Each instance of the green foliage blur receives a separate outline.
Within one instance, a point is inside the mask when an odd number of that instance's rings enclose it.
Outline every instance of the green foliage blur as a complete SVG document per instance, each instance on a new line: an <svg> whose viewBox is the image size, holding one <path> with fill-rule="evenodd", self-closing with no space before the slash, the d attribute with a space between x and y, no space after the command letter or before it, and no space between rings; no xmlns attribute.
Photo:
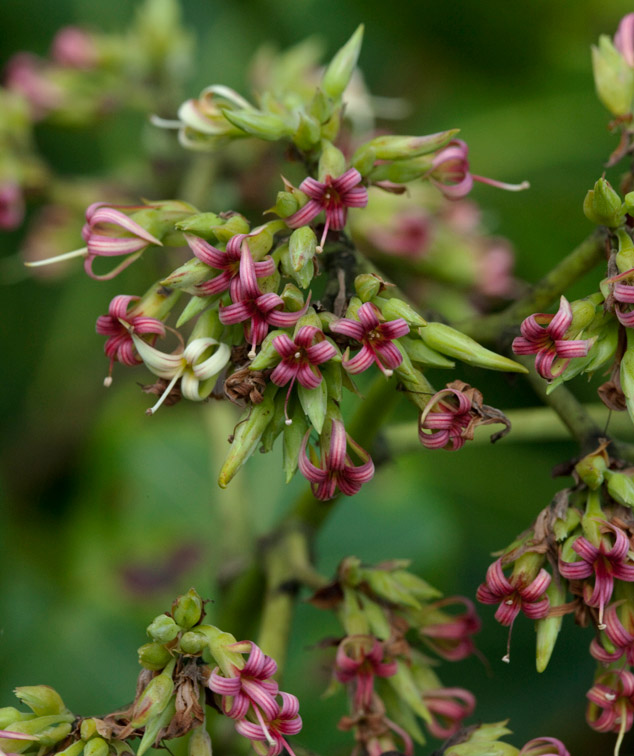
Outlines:
<svg viewBox="0 0 634 756"><path fill-rule="evenodd" d="M119 370L109 391L101 386L108 367L93 324L115 294L138 292L141 273L133 269L114 281L98 284L77 269L65 277L34 277L16 264L22 238L18 230L0 238L4 284L1 290L3 385L0 402L3 421L0 526L0 703L11 706L13 686L47 683L59 690L70 709L85 714L100 714L131 701L138 667L136 653L148 621L193 584L208 599L211 621L224 583L242 566L235 552L246 552L304 488L302 479L285 486L277 455L254 458L225 492L214 482L237 412L217 402L163 409L153 418L143 415L149 399L136 388L148 375ZM514 242L519 276L534 282L593 230L581 211L585 191L593 185L615 143L606 127L609 117L594 95L589 49L600 33L613 33L621 16L634 8L622 0L579 0L573 3L462 0L459 4L366 0L183 0L184 22L196 35L196 62L184 95L193 98L207 84L224 82L246 95L246 66L254 51L266 42L284 48L314 33L332 55L361 20L367 27L360 64L372 93L406 98L413 106L400 132L425 134L457 126L470 146L472 171L507 181L530 180L532 189L518 196L478 185L472 195L483 206L490 229ZM420 450L387 463L357 497L341 500L317 541L317 567L328 575L348 553L370 562L397 557L413 559L413 568L446 594L474 595L494 552L508 544L570 479L551 479L551 468L577 454L572 441L516 443L510 437L495 447L479 443L456 454ZM548 670L539 677L534 670L534 634L522 616L514 629L510 666L502 663L507 631L496 624L491 606L480 608L484 629L477 642L489 665L475 658L442 667L442 681L474 690L482 722L510 718L517 746L538 735L558 736L574 754L612 752L611 738L597 736L584 724L585 692L592 685L593 663L587 651L592 636L568 619ZM285 688L300 696L305 727L297 741L318 753L345 754L353 746L334 726L346 707L343 698L319 699L328 683L328 656L313 645L339 630L328 616L301 602L297 611ZM44 54L57 28L72 23L112 31L124 29L140 2L133 0L87 3L74 0L5 0L0 4L1 64L20 49ZM58 172L71 174L84 164L96 173L134 156L149 129L142 114L99 124L87 132L69 133L54 127L40 127L35 136ZM461 368L460 377L482 388L487 402L503 409L538 403L522 380ZM241 607L237 625L225 628L238 637L250 637L258 607ZM599 272L576 286L572 297L593 291ZM575 384L575 391L595 402L593 388ZM414 417L404 408L398 420Z"/></svg>

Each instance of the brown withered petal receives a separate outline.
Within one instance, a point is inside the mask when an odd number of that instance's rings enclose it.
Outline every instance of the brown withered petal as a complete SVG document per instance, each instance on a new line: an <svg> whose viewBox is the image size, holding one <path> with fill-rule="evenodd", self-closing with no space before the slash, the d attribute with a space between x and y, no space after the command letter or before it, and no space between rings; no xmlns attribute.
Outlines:
<svg viewBox="0 0 634 756"><path fill-rule="evenodd" d="M139 384L144 393L152 395L161 396L164 392L169 382L168 380L159 377L154 384L145 385ZM181 392L179 386L174 386L162 403L165 406L173 406L181 400Z"/></svg>
<svg viewBox="0 0 634 756"><path fill-rule="evenodd" d="M613 380L609 380L598 387L597 392L601 400L606 407L611 410L620 412L626 410L627 408L625 396L620 386Z"/></svg>
<svg viewBox="0 0 634 756"><path fill-rule="evenodd" d="M224 384L224 391L229 400L240 407L244 407L248 404L260 404L263 400L263 395L267 385L267 378L269 371L254 371L245 367L238 370L228 377Z"/></svg>
<svg viewBox="0 0 634 756"><path fill-rule="evenodd" d="M193 728L200 726L204 721L204 712L199 700L199 688L197 683L188 676L176 682L175 714L161 737L169 740L183 736Z"/></svg>
<svg viewBox="0 0 634 756"><path fill-rule="evenodd" d="M456 380L447 384L447 388L463 393L471 402L471 411L473 414L472 418L462 435L467 440L473 440L475 427L480 425L497 424L503 424L505 427L501 430L491 435L490 441L494 443L506 435L511 429L511 424L507 417L498 409L488 405L483 405L483 395L478 389L460 380Z"/></svg>
<svg viewBox="0 0 634 756"><path fill-rule="evenodd" d="M343 599L343 592L339 581L336 581L316 590L314 594L307 600L314 606L320 609L329 610L334 609L340 604Z"/></svg>

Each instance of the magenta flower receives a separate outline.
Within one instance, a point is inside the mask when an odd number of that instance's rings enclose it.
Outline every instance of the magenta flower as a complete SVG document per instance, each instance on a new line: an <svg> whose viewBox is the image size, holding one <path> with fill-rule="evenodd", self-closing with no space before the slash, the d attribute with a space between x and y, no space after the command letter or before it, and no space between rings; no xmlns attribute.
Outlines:
<svg viewBox="0 0 634 756"><path fill-rule="evenodd" d="M224 252L214 247L203 239L186 233L185 238L196 257L209 266L222 271L219 275L195 287L197 294L204 296L222 293L228 289L233 302L239 301L240 266L243 244L249 235L244 234L237 234L228 241ZM259 278L271 275L275 272L275 264L271 257L267 256L263 261L254 262L253 267L255 277Z"/></svg>
<svg viewBox="0 0 634 756"><path fill-rule="evenodd" d="M447 450L455 451L461 448L465 442L465 432L473 423L472 404L471 399L462 392L451 388L446 388L433 395L419 417L419 440L426 448L435 449L443 448Z"/></svg>
<svg viewBox="0 0 634 756"><path fill-rule="evenodd" d="M292 424L287 414L287 407L290 393L296 380L307 389L313 389L321 384L322 376L317 366L333 358L337 353L336 348L326 340L325 336L319 328L309 325L300 327L293 341L285 333L274 338L272 343L274 348L283 358L270 375L271 381L278 386L283 386L290 382L285 405L286 424Z"/></svg>
<svg viewBox="0 0 634 756"><path fill-rule="evenodd" d="M56 34L51 45L51 57L54 62L65 67L84 69L94 68L98 58L94 37L88 32L76 26L68 26L61 28Z"/></svg>
<svg viewBox="0 0 634 756"><path fill-rule="evenodd" d="M325 442L326 434L322 433L320 441L321 451L321 467L316 466L308 457L306 452L310 431L305 434L300 451L298 462L299 470L310 483L314 496L321 500L329 500L335 496L337 487L344 494L350 496L356 494L364 483L368 482L374 475L374 466L369 454L352 439L346 432L342 422L333 419L331 428L329 450L325 451ZM347 452L347 444L352 447L359 458L364 462L360 466L354 466Z"/></svg>
<svg viewBox="0 0 634 756"><path fill-rule="evenodd" d="M461 727L463 719L472 714L475 708L476 702L474 695L470 691L457 687L451 688L441 688L424 692L422 698L431 715L431 721L426 724L432 736L443 739L448 738L455 734Z"/></svg>
<svg viewBox="0 0 634 756"><path fill-rule="evenodd" d="M122 210L134 212L146 206L109 206L105 203L94 203L86 210L86 223L82 230L82 236L87 246L87 253L84 266L88 275L97 280L108 280L114 277L137 259L146 248L152 244L162 246L162 242L125 214ZM124 256L128 257L109 273L104 275L94 275L92 268L95 257Z"/></svg>
<svg viewBox="0 0 634 756"><path fill-rule="evenodd" d="M634 328L634 311L631 307L634 303L634 286L632 282L634 279L634 269L630 269L607 280L609 283L613 283L613 295L616 302L615 307L615 313L620 323L624 326L630 328ZM621 306L625 304L625 308Z"/></svg>
<svg viewBox="0 0 634 756"><path fill-rule="evenodd" d="M543 619L548 613L551 604L545 593L551 581L551 576L543 567L534 579L527 585L523 578L517 575L506 578L503 571L501 558L490 565L487 571L486 581L478 587L476 595L478 601L487 604L500 604L494 616L501 625L510 627L507 646L507 654L502 658L506 662L510 661L510 641L512 626L520 610L531 619Z"/></svg>
<svg viewBox="0 0 634 756"><path fill-rule="evenodd" d="M18 183L11 181L6 181L0 184L0 230L12 230L18 227L22 222L25 213L24 200L21 188Z"/></svg>
<svg viewBox="0 0 634 756"><path fill-rule="evenodd" d="M355 712L364 711L370 708L373 696L375 676L387 678L397 673L397 665L395 661L383 662L384 652L383 646L374 636L362 635L353 635L343 639L337 649L334 674L339 683L355 683L355 690L353 699Z"/></svg>
<svg viewBox="0 0 634 756"><path fill-rule="evenodd" d="M233 676L227 677L220 674L217 667L212 671L208 684L212 691L222 696L222 711L232 719L243 720L247 715L251 707L257 719L262 725L275 719L279 712L279 706L275 698L279 691L278 684L270 679L277 671L277 664L272 658L264 654L256 644L250 641L234 644L239 647L246 643L250 645L249 656L243 668L233 667Z"/></svg>
<svg viewBox="0 0 634 756"><path fill-rule="evenodd" d="M614 45L621 54L629 66L634 68L634 13L629 13L622 18L613 39Z"/></svg>
<svg viewBox="0 0 634 756"><path fill-rule="evenodd" d="M596 678L595 683L586 695L590 702L586 712L586 720L590 727L599 732L618 732L619 736L615 748L615 754L618 754L621 742L625 732L631 729L634 719L634 675L629 669L611 670L600 675Z"/></svg>
<svg viewBox="0 0 634 756"><path fill-rule="evenodd" d="M16 92L23 96L30 106L31 116L34 120L41 120L52 110L60 106L64 100L64 92L57 83L52 80L49 74L50 69L43 60L27 52L19 52L10 58L5 68L4 85L9 91Z"/></svg>
<svg viewBox="0 0 634 756"><path fill-rule="evenodd" d="M457 596L440 600L429 605L431 622L423 624L418 631L424 641L433 651L446 660L455 661L464 659L474 652L475 648L472 636L480 630L481 624L473 603L467 598ZM447 616L447 621L437 621L444 612L434 611L454 604L462 604L467 611L452 617Z"/></svg>
<svg viewBox="0 0 634 756"><path fill-rule="evenodd" d="M352 374L363 372L375 362L386 377L390 377L403 360L402 354L392 341L407 334L410 330L405 320L401 318L385 322L378 308L369 301L360 306L357 312L358 320L343 318L332 323L329 330L354 339L362 344L361 350L350 360L345 355L342 363L345 369Z"/></svg>
<svg viewBox="0 0 634 756"><path fill-rule="evenodd" d="M326 222L318 250L321 253L329 229L340 230L345 227L348 207L366 207L368 200L367 190L360 183L362 179L361 175L355 168L351 168L337 178L332 178L329 174L323 183L311 177L307 177L300 185L299 189L308 196L309 200L305 206L284 220L290 228L298 228L308 224L323 210L326 216Z"/></svg>
<svg viewBox="0 0 634 756"><path fill-rule="evenodd" d="M536 354L535 368L540 375L547 380L551 381L563 373L572 358L586 356L589 350L591 341L587 340L567 340L565 336L572 323L573 317L572 310L569 302L562 295L558 312L554 315L543 313L534 314L525 319L520 327L522 336L515 338L512 344L513 351L518 355ZM553 371L556 359L558 363Z"/></svg>
<svg viewBox="0 0 634 756"><path fill-rule="evenodd" d="M570 756L570 755L564 744L559 739L548 737L542 737L533 739L525 744L520 751L518 756Z"/></svg>
<svg viewBox="0 0 634 756"><path fill-rule="evenodd" d="M572 545L573 550L581 557L581 561L567 562L559 558L559 570L561 575L570 580L584 580L595 575L594 590L587 590L589 586L584 586L584 600L587 605L599 608L599 629L605 629L603 618L604 608L612 596L615 578L629 582L634 581L634 565L630 561L628 555L630 545L628 536L619 528L604 521L602 530L610 532L614 535L614 544L610 542L607 535L603 536L597 548L584 537L580 535Z"/></svg>
<svg viewBox="0 0 634 756"><path fill-rule="evenodd" d="M110 368L108 377L103 381L106 386L111 385L113 364L117 361L128 366L133 366L142 362L135 349L132 337L132 332L139 334L153 334L148 343L154 343L157 336L165 337L165 327L162 322L157 319L146 316L140 311L135 311L134 307L128 311L131 302L138 301L141 297L128 295L118 295L111 300L107 315L98 316L96 324L97 334L109 336L103 348L110 361Z"/></svg>
<svg viewBox="0 0 634 756"><path fill-rule="evenodd" d="M634 609L628 602L617 602L607 607L604 614L605 634L614 648L613 652L606 650L604 646L599 639L595 638L591 641L590 652L593 657L603 663L608 664L618 660L625 654L628 666L634 666ZM623 623L619 617L618 611L620 607L623 611Z"/></svg>
<svg viewBox="0 0 634 756"><path fill-rule="evenodd" d="M462 140L456 139L449 142L447 146L438 151L433 159L431 168L426 175L434 186L438 188L447 199L459 199L465 197L471 190L475 181L510 191L519 191L529 188L530 184L526 181L519 184L510 184L471 174L469 170L468 151L468 145Z"/></svg>
<svg viewBox="0 0 634 756"><path fill-rule="evenodd" d="M261 293L257 282L255 265L249 248L245 245L242 250L239 271L239 283L236 288L237 300L231 305L220 307L219 314L220 320L223 324L228 325L249 321L245 326L245 338L252 346L249 356L250 360L255 357L255 346L260 344L267 334L270 325L282 328L291 328L305 313L309 304L310 295L302 309L297 312L282 312L278 309L284 306L284 302L279 295L272 293Z"/></svg>
<svg viewBox="0 0 634 756"><path fill-rule="evenodd" d="M238 733L254 742L254 747L263 756L278 756L285 748L291 756L296 756L284 736L298 734L302 727L302 721L299 715L299 701L294 695L283 692L279 694L282 699L282 704L278 709L273 719L265 724L258 724L242 719L236 723L235 728ZM268 747L258 748L259 743L268 742Z"/></svg>

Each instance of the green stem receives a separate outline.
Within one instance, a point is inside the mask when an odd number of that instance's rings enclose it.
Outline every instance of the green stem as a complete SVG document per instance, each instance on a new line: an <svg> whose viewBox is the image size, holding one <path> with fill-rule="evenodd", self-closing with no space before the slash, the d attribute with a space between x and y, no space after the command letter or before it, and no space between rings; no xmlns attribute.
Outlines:
<svg viewBox="0 0 634 756"><path fill-rule="evenodd" d="M508 329L514 328L530 314L547 310L573 283L605 259L605 233L597 231L584 241L536 284L532 286L527 294L513 303L502 312L459 323L455 326L464 333L479 341L491 342L496 340Z"/></svg>

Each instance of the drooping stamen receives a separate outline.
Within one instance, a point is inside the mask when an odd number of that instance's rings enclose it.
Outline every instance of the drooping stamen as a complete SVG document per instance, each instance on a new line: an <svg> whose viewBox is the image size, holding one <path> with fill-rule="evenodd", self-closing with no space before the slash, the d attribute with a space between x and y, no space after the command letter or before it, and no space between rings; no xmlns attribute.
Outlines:
<svg viewBox="0 0 634 756"><path fill-rule="evenodd" d="M615 744L614 752L614 756L619 756L620 749L625 733L627 730L626 701L622 701L620 706L621 712L621 719L619 732L617 740Z"/></svg>
<svg viewBox="0 0 634 756"><path fill-rule="evenodd" d="M287 391L284 407L285 425L289 426L293 423L292 419L288 417L288 405L292 388L293 388L294 383L297 376L295 374L291 379L289 383L289 387Z"/></svg>
<svg viewBox="0 0 634 756"><path fill-rule="evenodd" d="M175 374L159 399L153 407L147 409L145 413L147 415L153 415L157 411L169 394L176 383L182 376L183 369Z"/></svg>
<svg viewBox="0 0 634 756"><path fill-rule="evenodd" d="M522 191L530 188L530 182L525 180L518 184L511 184L492 179L471 174L473 180L482 183L499 188L509 191Z"/></svg>
<svg viewBox="0 0 634 756"><path fill-rule="evenodd" d="M39 267L60 262L78 257L87 257L88 253L88 247L84 247L79 249L41 260L32 261L28 261L23 264L27 267Z"/></svg>
<svg viewBox="0 0 634 756"><path fill-rule="evenodd" d="M502 661L506 663L510 663L510 654L511 636L514 623L514 618L509 627L509 631L507 641L507 650L506 654L502 657Z"/></svg>
<svg viewBox="0 0 634 756"><path fill-rule="evenodd" d="M151 124L160 128L171 129L177 129L182 128L183 124L180 120L165 119L155 114L151 114L149 119Z"/></svg>
<svg viewBox="0 0 634 756"><path fill-rule="evenodd" d="M266 722L265 722L261 712L257 706L253 705L257 720L262 728L264 734L269 745L274 746L275 742L270 733Z"/></svg>
<svg viewBox="0 0 634 756"><path fill-rule="evenodd" d="M330 224L330 219L327 213L326 215L326 219L324 227L319 245L316 246L316 253L320 254L323 252L323 248L328 232Z"/></svg>

